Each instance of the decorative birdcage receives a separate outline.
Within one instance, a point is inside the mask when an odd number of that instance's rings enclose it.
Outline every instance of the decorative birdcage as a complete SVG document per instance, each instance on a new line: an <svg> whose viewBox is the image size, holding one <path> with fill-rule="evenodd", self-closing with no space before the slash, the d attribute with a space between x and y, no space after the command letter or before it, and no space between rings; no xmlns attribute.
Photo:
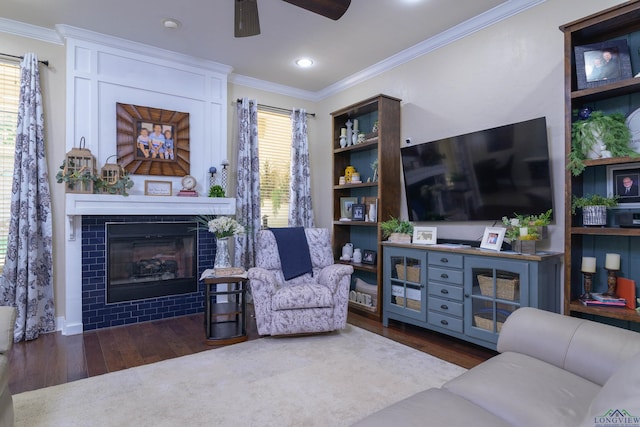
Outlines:
<svg viewBox="0 0 640 427"><path fill-rule="evenodd" d="M93 193L94 189L94 182L96 175L96 160L89 149L85 148L86 141L83 136L80 141L79 148L72 148L66 155L62 170L60 175L65 183L65 188L66 192L75 193Z"/></svg>

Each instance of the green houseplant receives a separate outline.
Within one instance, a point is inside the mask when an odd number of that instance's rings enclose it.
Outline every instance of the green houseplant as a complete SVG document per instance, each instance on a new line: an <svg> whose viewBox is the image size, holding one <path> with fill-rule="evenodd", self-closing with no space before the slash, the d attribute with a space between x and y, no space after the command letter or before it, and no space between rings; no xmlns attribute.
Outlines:
<svg viewBox="0 0 640 427"><path fill-rule="evenodd" d="M571 212L573 214L577 213L577 209L582 209L583 225L586 226L603 226L607 223L606 219L607 209L618 205L618 196L608 197L597 194L589 194L581 197L574 195L572 199Z"/></svg>
<svg viewBox="0 0 640 427"><path fill-rule="evenodd" d="M222 186L218 185L214 185L210 187L208 196L211 197L225 197L225 192Z"/></svg>
<svg viewBox="0 0 640 427"><path fill-rule="evenodd" d="M413 232L413 225L408 221L399 219L391 216L390 219L380 223L380 230L381 228L383 238L393 242L401 242L410 243Z"/></svg>
<svg viewBox="0 0 640 427"><path fill-rule="evenodd" d="M605 114L601 111L588 111L578 113L582 119L574 122L572 126L571 152L569 153L567 167L575 177L584 171L584 162L587 158L610 157L635 157L639 155L630 148L631 134L626 124L624 113Z"/></svg>

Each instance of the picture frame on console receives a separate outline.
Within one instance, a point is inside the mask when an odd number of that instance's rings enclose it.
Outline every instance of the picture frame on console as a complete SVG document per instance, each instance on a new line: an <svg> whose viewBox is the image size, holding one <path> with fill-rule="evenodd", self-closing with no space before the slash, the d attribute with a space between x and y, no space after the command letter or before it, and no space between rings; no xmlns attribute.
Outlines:
<svg viewBox="0 0 640 427"><path fill-rule="evenodd" d="M484 233L480 247L480 248L493 250L497 251L501 250L502 245L506 231L506 228L500 227L486 227Z"/></svg>
<svg viewBox="0 0 640 427"><path fill-rule="evenodd" d="M624 205L625 208L636 208L640 207L640 167L630 167L627 165L608 165L606 170L607 176L607 190L610 195L618 196L617 201L619 205Z"/></svg>
<svg viewBox="0 0 640 427"><path fill-rule="evenodd" d="M576 70L576 76L578 89L583 89L597 87L625 79L632 78L632 71L628 45L625 40L610 40L610 41L574 47Z"/></svg>
<svg viewBox="0 0 640 427"><path fill-rule="evenodd" d="M413 237L412 242L415 244L419 244L432 245L437 243L437 227L414 226L413 233Z"/></svg>

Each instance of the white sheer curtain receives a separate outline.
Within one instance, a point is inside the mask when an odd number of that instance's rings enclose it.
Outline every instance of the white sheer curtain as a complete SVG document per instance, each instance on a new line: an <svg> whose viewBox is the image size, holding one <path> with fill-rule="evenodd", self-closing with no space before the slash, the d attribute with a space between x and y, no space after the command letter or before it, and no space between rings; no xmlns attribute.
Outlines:
<svg viewBox="0 0 640 427"><path fill-rule="evenodd" d="M14 171L11 202L11 218L9 228L7 253L2 277L0 277L0 303L18 308L14 333L14 341L35 339L42 333L55 331L55 318L53 290L51 197L48 183L49 179L45 155L44 128L44 116L39 81L38 59L34 53L26 53L21 64L21 83L15 149Z"/></svg>
<svg viewBox="0 0 640 427"><path fill-rule="evenodd" d="M288 222L290 227L314 227L314 216L312 206L311 188L310 179L310 164L307 131L307 117L305 109L293 110L291 115L292 127L291 173L290 189L289 218Z"/></svg>
<svg viewBox="0 0 640 427"><path fill-rule="evenodd" d="M246 233L241 236L236 236L235 243L235 265L247 269L255 265L255 238L260 228L260 180L258 150L258 134L257 101L244 98L237 103L238 137L237 191L236 196L236 217L246 228Z"/></svg>

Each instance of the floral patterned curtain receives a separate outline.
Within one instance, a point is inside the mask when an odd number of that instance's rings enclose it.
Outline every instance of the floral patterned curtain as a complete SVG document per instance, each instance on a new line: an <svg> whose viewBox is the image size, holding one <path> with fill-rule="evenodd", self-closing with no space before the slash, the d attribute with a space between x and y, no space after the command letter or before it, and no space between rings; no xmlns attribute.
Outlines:
<svg viewBox="0 0 640 427"><path fill-rule="evenodd" d="M48 172L45 156L44 129L44 116L39 81L38 59L34 53L26 53L21 64L21 83L15 149L14 171L11 201L11 218L9 227L7 252L3 274L0 278L0 304L17 307L17 316L14 332L14 341L32 340L38 337L40 333L55 331L55 317L53 293L52 234L51 201Z"/></svg>
<svg viewBox="0 0 640 427"><path fill-rule="evenodd" d="M257 101L244 98L237 105L238 129L238 153L236 207L236 219L245 226L246 230L245 234L235 237L235 266L240 266L246 269L255 266L255 255L254 251L256 235L260 229L260 182L258 148L258 134Z"/></svg>
<svg viewBox="0 0 640 427"><path fill-rule="evenodd" d="M310 178L310 165L307 132L307 120L306 111L303 109L298 110L294 109L291 114L292 130L291 171L289 210L289 217L288 221L290 227L314 227L314 218L312 204Z"/></svg>

